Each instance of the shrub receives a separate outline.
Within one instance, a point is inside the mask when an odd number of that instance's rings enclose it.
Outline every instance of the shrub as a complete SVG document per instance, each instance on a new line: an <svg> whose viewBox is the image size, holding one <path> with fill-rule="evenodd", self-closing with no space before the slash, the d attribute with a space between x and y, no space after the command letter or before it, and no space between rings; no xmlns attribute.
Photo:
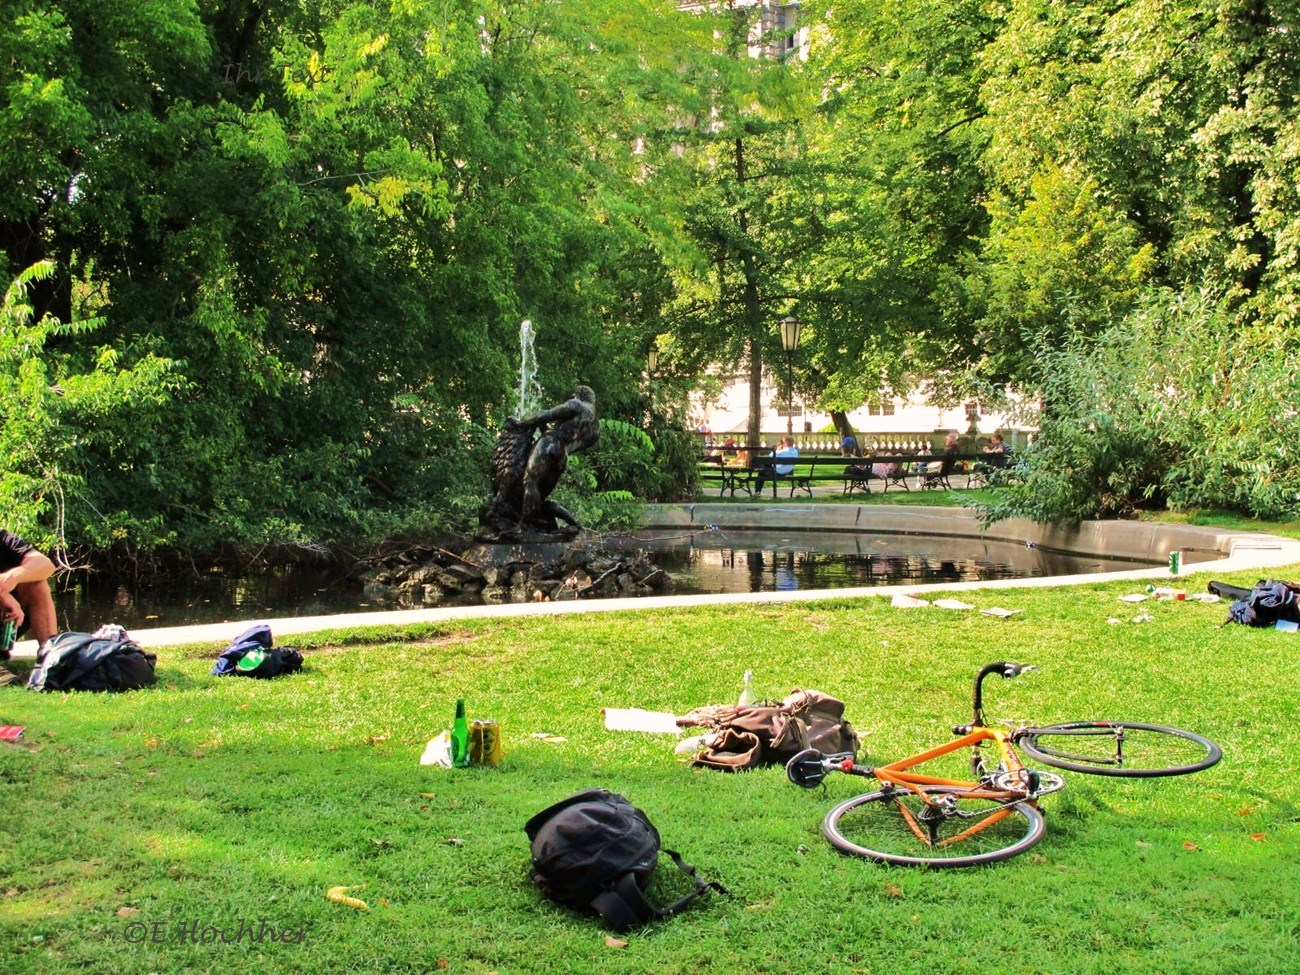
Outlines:
<svg viewBox="0 0 1300 975"><path fill-rule="evenodd" d="M1038 440L1021 455L1022 482L1007 488L996 501L980 506L989 522L1014 515L1048 521L1131 516L1138 507L1167 505L1175 509L1224 508L1263 518L1284 518L1300 512L1300 417L1294 404L1300 400L1300 337L1284 326L1256 322L1239 326L1229 300L1203 293L1184 295L1156 292L1133 313L1093 338L1075 337L1056 347L1039 346L1034 352L1042 366L1043 409Z"/></svg>

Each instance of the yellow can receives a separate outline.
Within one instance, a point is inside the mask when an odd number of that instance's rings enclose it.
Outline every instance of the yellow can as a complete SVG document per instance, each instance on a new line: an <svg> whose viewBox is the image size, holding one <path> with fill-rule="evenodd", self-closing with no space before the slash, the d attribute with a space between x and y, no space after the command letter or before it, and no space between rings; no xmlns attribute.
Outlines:
<svg viewBox="0 0 1300 975"><path fill-rule="evenodd" d="M470 735L470 755L472 764L499 765L504 757L504 752L499 723L493 719L475 719L471 722Z"/></svg>

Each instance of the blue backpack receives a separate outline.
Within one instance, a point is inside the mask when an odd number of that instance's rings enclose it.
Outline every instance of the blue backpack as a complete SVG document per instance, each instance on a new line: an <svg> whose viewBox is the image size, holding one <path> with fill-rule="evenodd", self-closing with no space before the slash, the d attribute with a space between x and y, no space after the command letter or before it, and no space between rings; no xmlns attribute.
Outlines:
<svg viewBox="0 0 1300 975"><path fill-rule="evenodd" d="M215 676L242 676L265 679L300 670L303 664L303 656L299 651L289 648L274 648L270 626L259 624L250 628L236 638L220 655L211 672Z"/></svg>

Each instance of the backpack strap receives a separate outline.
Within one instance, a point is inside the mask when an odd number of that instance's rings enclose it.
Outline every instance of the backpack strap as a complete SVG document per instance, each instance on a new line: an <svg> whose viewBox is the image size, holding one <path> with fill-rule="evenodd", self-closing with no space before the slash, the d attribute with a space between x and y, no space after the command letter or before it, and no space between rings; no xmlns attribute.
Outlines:
<svg viewBox="0 0 1300 975"><path fill-rule="evenodd" d="M610 886L601 891L593 900L591 906L607 920L614 929L620 932L627 932L654 919L663 919L679 912L693 901L711 889L730 897L730 892L718 882L706 882L699 878L694 867L686 863L676 851L663 848L662 852L670 857L676 865L692 882L694 889L679 899L661 908L654 905L645 897L634 872L630 871L623 874Z"/></svg>
<svg viewBox="0 0 1300 975"><path fill-rule="evenodd" d="M627 932L660 916L659 911L643 896L634 874L629 871L620 876L613 884L601 890L591 902L591 907L604 917L613 929L619 932Z"/></svg>

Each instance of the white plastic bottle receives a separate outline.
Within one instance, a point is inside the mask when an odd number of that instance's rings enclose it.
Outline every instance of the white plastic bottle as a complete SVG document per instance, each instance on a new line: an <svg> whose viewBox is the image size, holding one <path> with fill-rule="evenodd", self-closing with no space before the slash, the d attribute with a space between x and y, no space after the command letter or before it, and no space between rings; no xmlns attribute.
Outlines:
<svg viewBox="0 0 1300 975"><path fill-rule="evenodd" d="M753 676L751 670L745 670L743 680L743 688L738 700L738 706L749 706L755 704L757 699L753 687Z"/></svg>

